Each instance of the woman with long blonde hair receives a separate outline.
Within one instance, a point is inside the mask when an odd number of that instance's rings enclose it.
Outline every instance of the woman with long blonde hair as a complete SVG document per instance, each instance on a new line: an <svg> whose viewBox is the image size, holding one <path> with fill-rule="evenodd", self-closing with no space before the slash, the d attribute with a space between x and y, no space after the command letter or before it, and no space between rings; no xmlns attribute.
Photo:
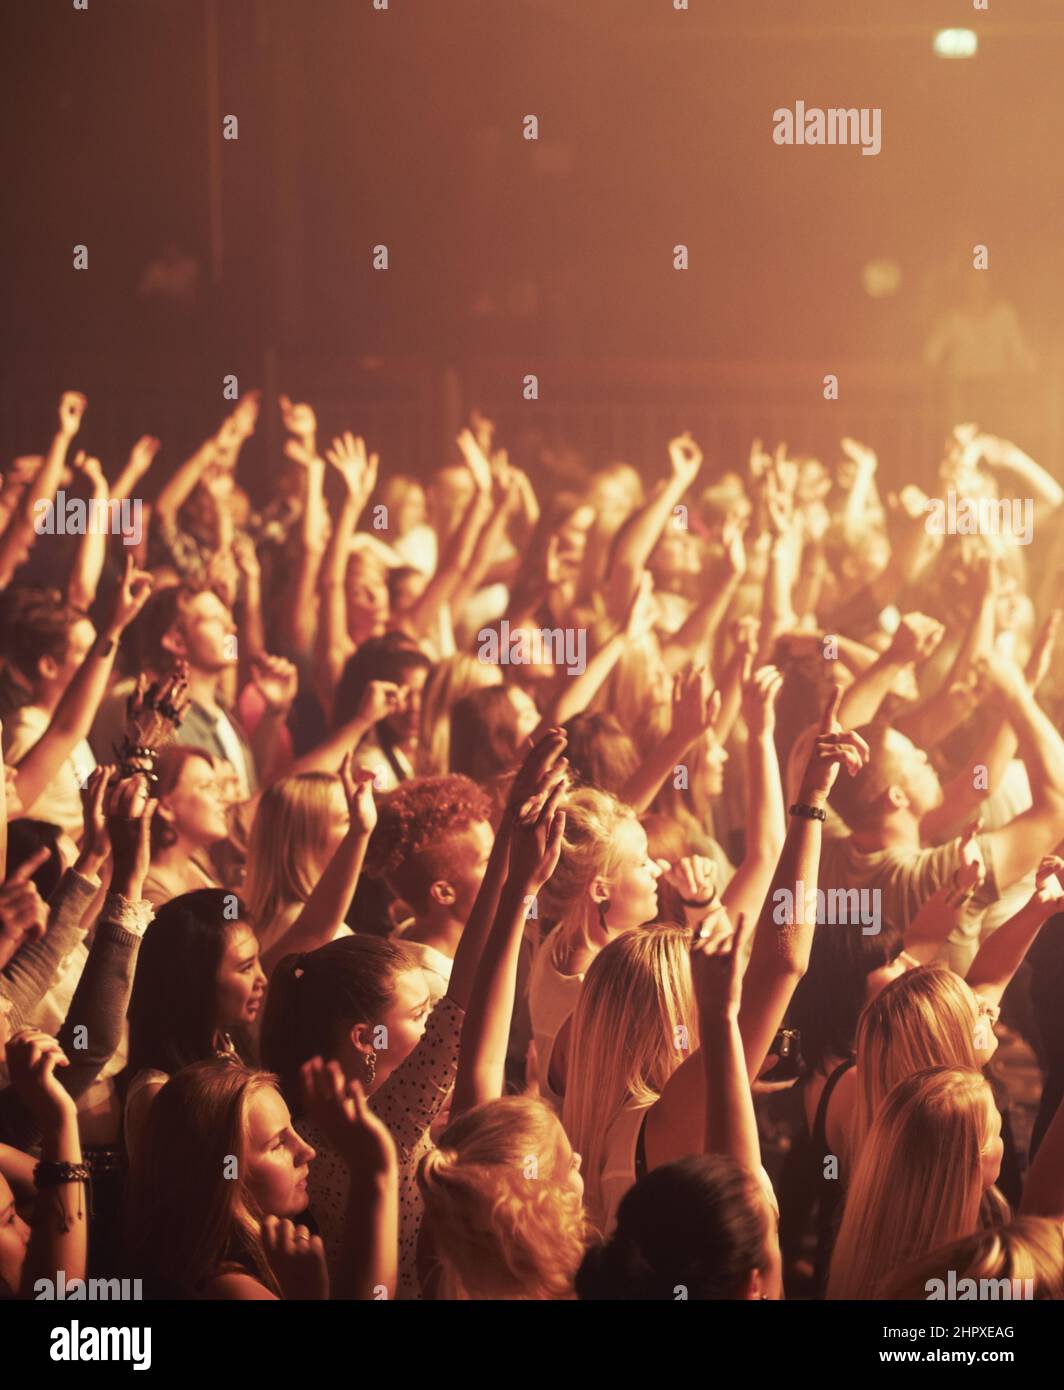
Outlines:
<svg viewBox="0 0 1064 1390"><path fill-rule="evenodd" d="M574 1153L559 1120L546 1104L529 1097L503 1097L477 1106L452 1122L423 1160L417 1177L427 1221L442 1268L437 1297L460 1299L564 1299L573 1297L573 1281L587 1244L579 1154Z"/></svg>
<svg viewBox="0 0 1064 1390"><path fill-rule="evenodd" d="M935 963L911 969L888 983L862 1012L856 1036L856 1093L850 1133L850 1157L857 1159L885 1096L903 1079L931 1067L950 1066L979 1070L989 1062L997 1043L991 1025L997 1015L962 978L943 963Z"/></svg>
<svg viewBox="0 0 1064 1390"><path fill-rule="evenodd" d="M876 1113L854 1170L832 1259L827 1292L828 1299L869 1299L877 1296L885 1280L901 1266L978 1230L982 1217L997 1223L1008 1219L1008 1206L995 1187L1002 1158L1001 1121L989 1084L975 1068L938 1066L909 1075L891 1090Z"/></svg>
<svg viewBox="0 0 1064 1390"><path fill-rule="evenodd" d="M657 880L662 869L650 859L647 838L633 810L610 793L588 787L572 791L566 799L566 831L558 866L539 898L538 913L557 923L540 945L532 966L528 993L541 1093L559 1106L565 1068L560 1058L552 1062L555 1040L576 1006L584 974L599 951L619 933L655 920L658 908Z"/></svg>
<svg viewBox="0 0 1064 1390"><path fill-rule="evenodd" d="M420 716L421 725L415 771L421 776L444 776L450 771L450 729L451 711L459 700L479 689L502 684L502 674L498 666L482 661L469 653L457 653L438 662L429 674L422 696Z"/></svg>
<svg viewBox="0 0 1064 1390"><path fill-rule="evenodd" d="M261 796L251 831L247 882L244 897L257 929L261 952L271 957L303 909L333 855L347 833L351 821L342 778L331 773L309 772L283 778L269 786Z"/></svg>
<svg viewBox="0 0 1064 1390"><path fill-rule="evenodd" d="M942 1247L894 1272L883 1284L879 1295L882 1299L914 1301L920 1299L957 1297L963 1280L975 1280L978 1298L987 1298L985 1281L994 1281L992 1297L1038 1300L1064 1300L1064 1222L1043 1217L1019 1216L1006 1225L981 1230ZM1008 1294L1001 1294L1001 1280L1008 1281ZM951 1278L955 1292L949 1292Z"/></svg>
<svg viewBox="0 0 1064 1390"><path fill-rule="evenodd" d="M646 1162L644 1125L680 1063L698 1047L698 1022L691 982L689 930L677 926L624 932L601 951L588 970L573 1021L569 1050L570 1061L563 1108L563 1122L572 1145L582 1154L587 1207L590 1219L604 1234L610 1227L620 1200ZM701 1115L694 1117L691 1152L701 1151ZM637 1157L642 1139L643 1163Z"/></svg>

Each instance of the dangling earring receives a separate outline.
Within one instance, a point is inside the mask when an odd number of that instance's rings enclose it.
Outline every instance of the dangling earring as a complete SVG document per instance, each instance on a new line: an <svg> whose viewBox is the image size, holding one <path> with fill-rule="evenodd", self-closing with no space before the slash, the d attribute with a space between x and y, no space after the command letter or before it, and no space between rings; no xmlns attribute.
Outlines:
<svg viewBox="0 0 1064 1390"><path fill-rule="evenodd" d="M371 1051L364 1056L365 1076L365 1084L368 1089L374 1085L377 1063L377 1059L375 1051Z"/></svg>
<svg viewBox="0 0 1064 1390"><path fill-rule="evenodd" d="M601 928L604 934L608 934L609 930L606 915L610 905L608 898L607 900L597 902L598 915Z"/></svg>

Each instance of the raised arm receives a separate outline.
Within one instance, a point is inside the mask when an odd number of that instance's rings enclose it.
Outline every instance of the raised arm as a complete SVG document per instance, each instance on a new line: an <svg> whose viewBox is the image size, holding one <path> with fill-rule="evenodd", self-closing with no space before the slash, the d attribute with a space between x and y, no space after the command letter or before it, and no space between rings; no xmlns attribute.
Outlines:
<svg viewBox="0 0 1064 1390"><path fill-rule="evenodd" d="M67 586L67 598L72 605L86 611L94 600L106 558L107 540L107 528L88 525L79 540L71 573ZM98 507L106 508L109 498L109 489L99 460L80 451L75 455L74 470L88 483L90 506L94 501Z"/></svg>
<svg viewBox="0 0 1064 1390"><path fill-rule="evenodd" d="M80 1143L75 1102L56 1077L56 1068L68 1066L68 1060L56 1040L40 1030L24 1029L7 1042L7 1062L12 1085L37 1122L41 1135L41 1159L35 1175L38 1192L30 1239L26 1253L19 1296L27 1300L37 1295L37 1282L45 1279L53 1290L61 1269L68 1284L75 1279L84 1280L87 1272L89 1203Z"/></svg>
<svg viewBox="0 0 1064 1390"><path fill-rule="evenodd" d="M6 587L21 561L24 551L33 545L36 535L35 523L46 509L52 506L71 442L78 432L87 403L85 396L76 392L64 392L59 407L59 425L46 457L34 479L27 484L23 495L0 540L0 589Z"/></svg>
<svg viewBox="0 0 1064 1390"><path fill-rule="evenodd" d="M722 903L734 921L743 916L753 923L759 914L785 839L785 812L782 783L775 741L775 702L783 683L783 677L775 667L766 666L752 674L743 686L743 712L748 731L745 846L743 860L722 894Z"/></svg>
<svg viewBox="0 0 1064 1390"><path fill-rule="evenodd" d="M728 1155L748 1170L756 1172L761 1162L759 1137L739 1022L743 972L754 921L740 916L734 934L726 913L722 910L703 924L692 941L691 956L692 983L699 1017L700 1047L705 1093L705 1152Z"/></svg>
<svg viewBox="0 0 1064 1390"><path fill-rule="evenodd" d="M345 1216L342 1249L331 1294L334 1299L369 1300L394 1298L398 1276L398 1194L399 1176L397 1148L386 1125L371 1111L358 1081L346 1082L339 1064L316 1057L301 1068L305 1111L343 1160L349 1172L348 1201Z"/></svg>
<svg viewBox="0 0 1064 1390"><path fill-rule="evenodd" d="M696 478L703 461L702 451L688 432L669 441L670 474L648 501L622 528L614 554L610 579L610 614L618 617L627 611L651 553L666 525L674 514L674 509Z"/></svg>
<svg viewBox="0 0 1064 1390"><path fill-rule="evenodd" d="M16 781L19 797L24 805L30 806L53 779L77 743L87 737L100 702L107 689L118 643L127 626L140 611L151 592L152 578L148 573L137 570L132 555L127 555L124 575L116 593L111 613L89 652L62 695L45 732L18 764Z"/></svg>
<svg viewBox="0 0 1064 1390"><path fill-rule="evenodd" d="M283 957L295 953L312 951L332 940L354 896L370 836L377 821L377 812L373 797L373 774L369 770L353 768L353 755L345 756L340 773L350 813L350 828L336 849L299 915L289 930L264 956L263 963L268 975Z"/></svg>
<svg viewBox="0 0 1064 1390"><path fill-rule="evenodd" d="M816 920L815 908L823 823L809 814L794 814L791 820L777 868L761 911L744 984L740 1020L749 1077L753 1080L758 1075L798 982L807 969ZM853 776L869 759L868 745L853 731L842 731L836 718L841 692L837 687L826 710L800 785L797 804L808 812L823 811L842 762Z"/></svg>
<svg viewBox="0 0 1064 1390"><path fill-rule="evenodd" d="M973 990L992 1004L997 1005L1045 922L1060 911L1064 894L1060 876L1064 870L1064 860L1056 856L1046 856L1036 872L1036 891L1019 912L1000 926L983 941L967 973L967 981Z"/></svg>
<svg viewBox="0 0 1064 1390"><path fill-rule="evenodd" d="M539 761L540 774L536 789L518 810L511 836L509 871L501 892L495 919L480 959L463 1027L451 1115L453 1119L469 1108L503 1094L505 1063L513 1012L521 942L529 905L555 870L560 853L566 814L559 807L565 784L565 763ZM552 747L560 753L562 745L552 740Z"/></svg>

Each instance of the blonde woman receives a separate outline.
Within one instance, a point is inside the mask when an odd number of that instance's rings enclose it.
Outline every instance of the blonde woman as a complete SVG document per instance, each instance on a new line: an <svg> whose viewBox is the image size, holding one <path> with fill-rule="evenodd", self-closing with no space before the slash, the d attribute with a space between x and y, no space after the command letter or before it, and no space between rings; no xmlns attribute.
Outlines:
<svg viewBox="0 0 1064 1390"><path fill-rule="evenodd" d="M544 1103L528 1097L503 1097L477 1106L451 1123L421 1164L418 1180L428 1225L441 1266L437 1297L448 1299L564 1299L573 1297L573 1281L587 1244L579 1154L575 1154L556 1115Z"/></svg>
<svg viewBox="0 0 1064 1390"><path fill-rule="evenodd" d="M459 653L440 661L431 671L422 694L420 719L421 725L415 770L422 776L444 776L450 771L450 718L453 707L461 699L479 689L503 684L500 667L481 661L471 654Z"/></svg>
<svg viewBox="0 0 1064 1390"><path fill-rule="evenodd" d="M878 1297L885 1280L901 1267L953 1241L975 1234L984 1218L993 1223L1008 1220L1008 1206L995 1187L1002 1159L1001 1119L989 1085L978 1071L969 1067L934 1067L907 1077L891 1090L879 1108L857 1160L833 1254L827 1292L828 1299L868 1299Z"/></svg>
<svg viewBox="0 0 1064 1390"><path fill-rule="evenodd" d="M713 1060L698 1053L700 1021L694 1010L687 930L669 927L626 933L604 947L587 972L569 1037L563 1121L572 1144L583 1154L589 1216L604 1234L608 1233L621 1198L639 1175L704 1149L707 1125L721 1092L715 1085L708 1101L703 1073ZM869 752L858 735L840 730L834 718L841 692L834 692L802 780L781 856L757 924L743 982L742 1010L736 1021L748 1081L758 1075L808 960L816 914L807 902L780 913L780 898L802 882L815 900L823 806L842 762L852 769L861 767ZM721 908L710 909L698 930L716 929L728 914ZM755 1145L746 1150L744 1166L754 1167Z"/></svg>
<svg viewBox="0 0 1064 1390"><path fill-rule="evenodd" d="M529 1002L537 1058L540 1092L558 1106L564 1082L562 1058L552 1059L556 1037L575 1008L584 975L599 950L620 933L653 921L658 911L657 881L662 869L650 859L647 837L632 809L607 792L583 787L566 797L566 831L558 868L540 896L539 913L558 922L537 950L530 977Z"/></svg>
<svg viewBox="0 0 1064 1390"><path fill-rule="evenodd" d="M975 1296L1032 1300L1064 1300L1064 1223L1043 1217L1021 1216L1003 1226L983 1230L940 1248L894 1272L881 1286L880 1298L894 1300L944 1299L971 1296L963 1280L975 1281ZM1002 1280L1008 1283L1008 1293L1002 1294Z"/></svg>
<svg viewBox="0 0 1064 1390"><path fill-rule="evenodd" d="M311 772L279 779L261 796L251 831L248 874L244 897L259 937L260 949L264 956L281 942L297 919L350 826L348 800L340 777L329 773ZM341 927L338 934L347 934L348 928Z"/></svg>

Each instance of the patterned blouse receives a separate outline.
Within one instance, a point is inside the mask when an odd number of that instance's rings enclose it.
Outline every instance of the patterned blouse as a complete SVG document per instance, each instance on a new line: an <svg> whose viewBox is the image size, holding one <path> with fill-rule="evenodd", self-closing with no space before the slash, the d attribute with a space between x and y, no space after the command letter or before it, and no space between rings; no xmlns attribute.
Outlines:
<svg viewBox="0 0 1064 1390"><path fill-rule="evenodd" d="M422 1217L422 1204L416 1180L419 1163L431 1147L430 1128L449 1098L455 1077L464 1011L448 996L443 997L429 1016L424 1035L414 1050L368 1100L372 1109L387 1126L397 1146L399 1166L399 1249L397 1299L418 1299L420 1294L416 1268L416 1253ZM309 1191L312 1212L325 1246L330 1271L336 1268L341 1250L348 1189L348 1173L345 1163L311 1122L304 1119L295 1128L318 1152L310 1166Z"/></svg>

